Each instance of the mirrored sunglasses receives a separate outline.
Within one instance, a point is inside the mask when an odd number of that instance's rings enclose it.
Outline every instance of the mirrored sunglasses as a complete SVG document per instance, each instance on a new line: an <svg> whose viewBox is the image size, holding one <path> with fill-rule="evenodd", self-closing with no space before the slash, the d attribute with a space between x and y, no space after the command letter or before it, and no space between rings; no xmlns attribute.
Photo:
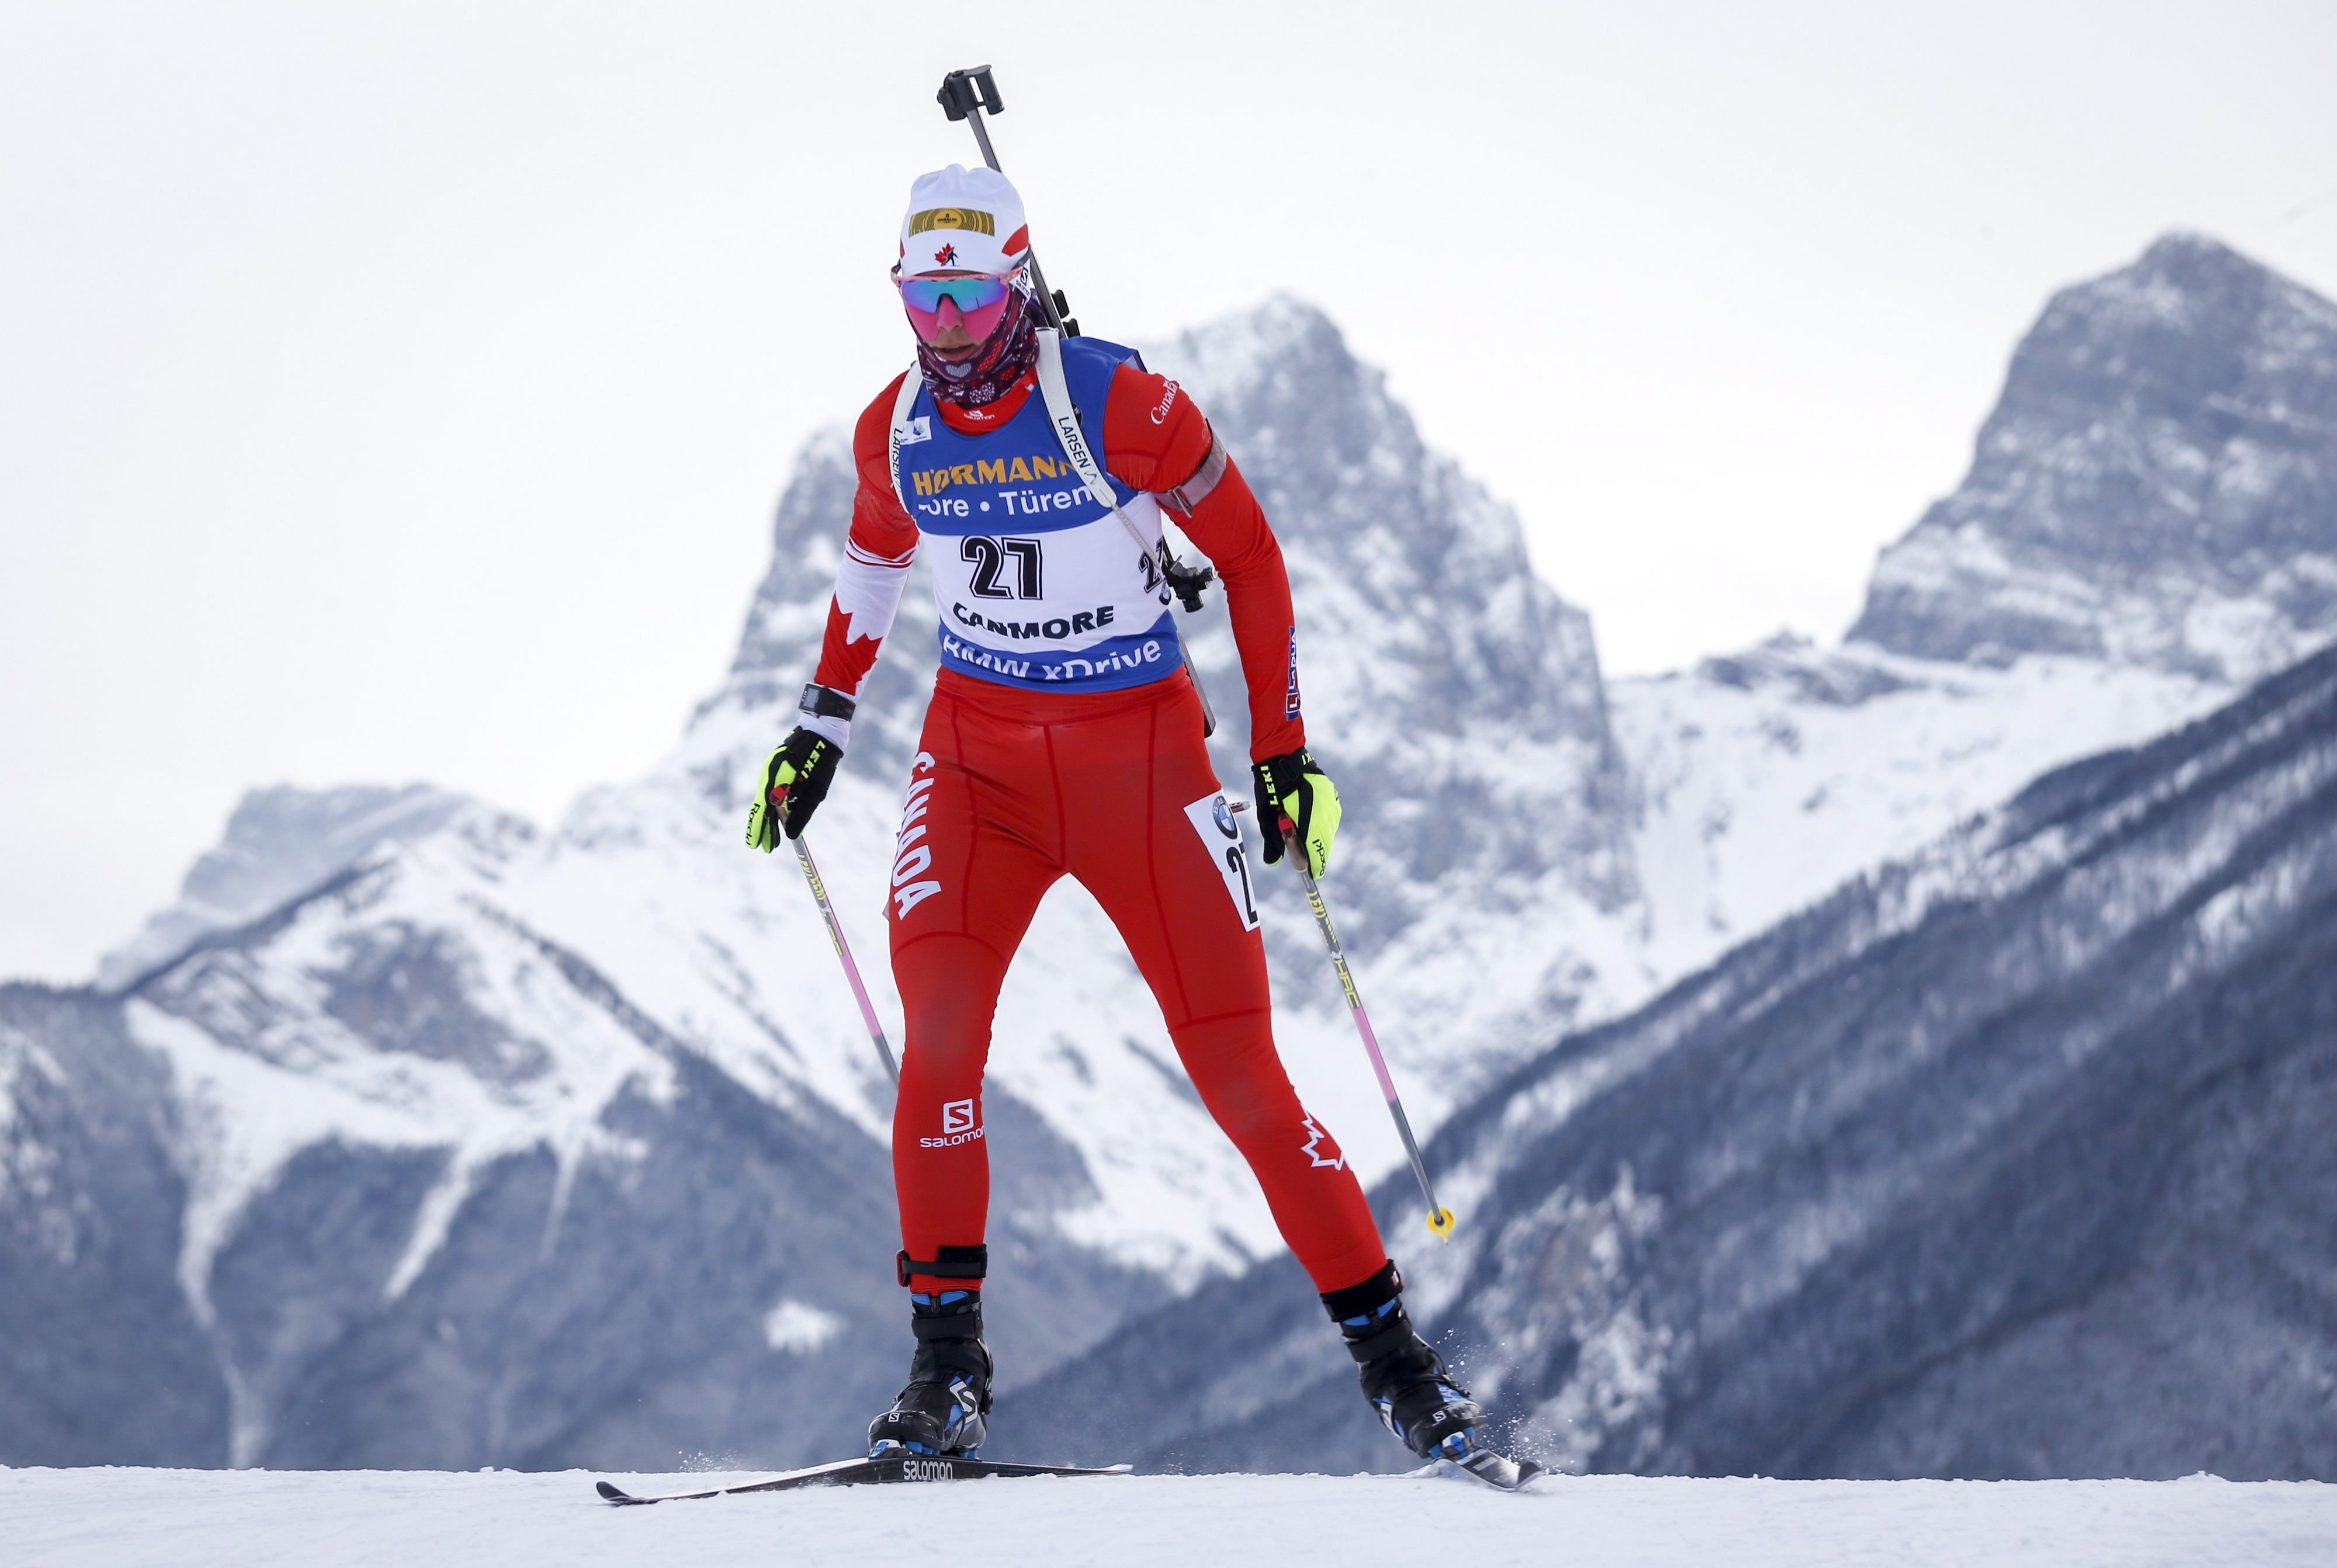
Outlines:
<svg viewBox="0 0 2337 1568"><path fill-rule="evenodd" d="M911 309L928 315L937 312L944 299L953 300L961 313L970 313L1002 303L1012 287L1007 278L989 275L952 278L908 277L896 279L904 301Z"/></svg>

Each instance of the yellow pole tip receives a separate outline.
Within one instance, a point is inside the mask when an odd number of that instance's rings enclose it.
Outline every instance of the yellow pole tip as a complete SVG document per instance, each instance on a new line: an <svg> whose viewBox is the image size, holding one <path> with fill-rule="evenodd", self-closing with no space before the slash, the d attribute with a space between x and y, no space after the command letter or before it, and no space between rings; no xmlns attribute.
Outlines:
<svg viewBox="0 0 2337 1568"><path fill-rule="evenodd" d="M1449 1241L1457 1223L1456 1218L1450 1209L1440 1208L1425 1217L1425 1223L1440 1241Z"/></svg>

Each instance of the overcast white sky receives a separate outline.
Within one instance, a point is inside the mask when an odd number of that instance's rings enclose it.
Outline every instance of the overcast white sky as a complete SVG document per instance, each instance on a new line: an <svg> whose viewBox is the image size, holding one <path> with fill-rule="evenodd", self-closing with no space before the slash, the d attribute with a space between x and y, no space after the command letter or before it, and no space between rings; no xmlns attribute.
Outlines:
<svg viewBox="0 0 2337 1568"><path fill-rule="evenodd" d="M2169 227L2201 228L2328 293L2337 288L2337 6L2304 4L1171 6L105 3L0 1L0 975L76 977L166 897L248 784L430 779L550 818L582 787L643 770L722 670L766 551L768 514L804 435L857 409L904 358L908 339L883 277L910 177L973 152L931 101L945 68L993 63L1010 108L995 128L1050 270L1091 331L1155 337L1290 289L1325 306L1441 445L1520 509L1545 576L1591 612L1609 670L1661 671L1787 626L1831 639L1853 617L1872 555L1959 477L2010 348L2054 287L2121 265Z"/></svg>

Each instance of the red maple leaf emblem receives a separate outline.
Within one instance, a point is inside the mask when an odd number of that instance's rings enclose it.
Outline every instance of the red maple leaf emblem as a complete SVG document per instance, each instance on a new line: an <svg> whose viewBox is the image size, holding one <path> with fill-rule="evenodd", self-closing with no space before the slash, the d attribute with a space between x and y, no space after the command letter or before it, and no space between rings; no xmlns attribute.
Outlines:
<svg viewBox="0 0 2337 1568"><path fill-rule="evenodd" d="M945 243L942 248L934 252L934 259L937 263L944 267L953 265L956 258L956 252L953 243Z"/></svg>

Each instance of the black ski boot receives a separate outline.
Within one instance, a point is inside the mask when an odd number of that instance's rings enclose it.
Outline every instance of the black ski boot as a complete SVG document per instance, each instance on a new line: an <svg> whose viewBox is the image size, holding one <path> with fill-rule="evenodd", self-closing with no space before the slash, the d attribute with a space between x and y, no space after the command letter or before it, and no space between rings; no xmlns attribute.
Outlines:
<svg viewBox="0 0 2337 1568"><path fill-rule="evenodd" d="M980 1293L954 1290L913 1296L913 1329L918 1340L908 1383L889 1409L870 1423L869 1455L901 1450L918 1455L974 1456L986 1436L986 1415L992 1405L992 1362L983 1339Z"/></svg>
<svg viewBox="0 0 2337 1568"><path fill-rule="evenodd" d="M1393 1262L1364 1283L1321 1297L1359 1367L1360 1386L1384 1426L1419 1456L1465 1465L1481 1450L1479 1430L1484 1421L1483 1411L1449 1373L1435 1350L1420 1337L1401 1303L1402 1280Z"/></svg>

